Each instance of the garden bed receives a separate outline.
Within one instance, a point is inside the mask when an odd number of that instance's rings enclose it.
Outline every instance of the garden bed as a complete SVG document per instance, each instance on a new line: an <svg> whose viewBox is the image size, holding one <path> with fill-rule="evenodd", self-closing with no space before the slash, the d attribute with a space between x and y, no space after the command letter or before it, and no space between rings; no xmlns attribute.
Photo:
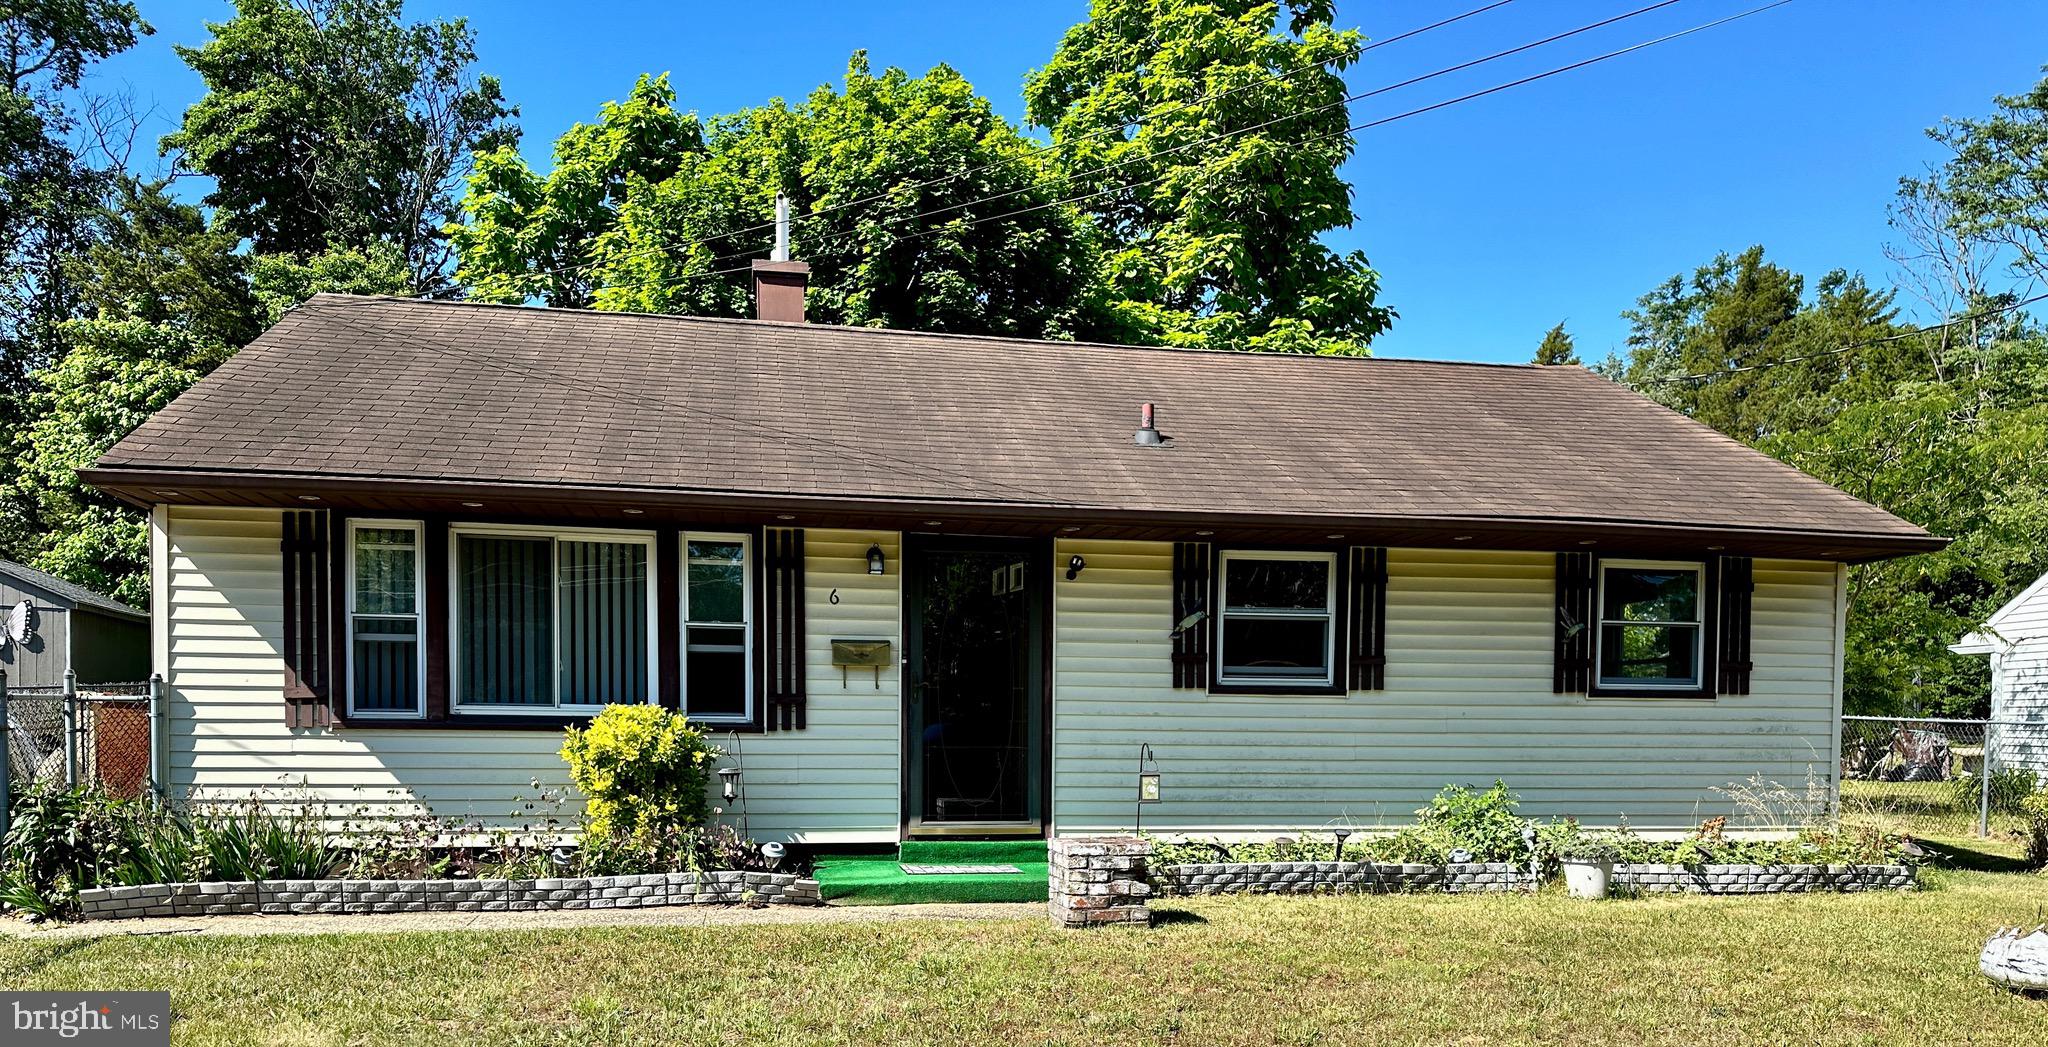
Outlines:
<svg viewBox="0 0 2048 1047"><path fill-rule="evenodd" d="M80 920L184 916L516 911L642 908L706 904L822 905L818 881L789 873L719 871L538 879L393 880L296 879L175 883L86 889L78 893Z"/></svg>
<svg viewBox="0 0 2048 1047"><path fill-rule="evenodd" d="M1536 882L1526 867L1505 863L1404 864L1365 862L1273 862L1182 864L1159 867L1154 877L1164 892L1181 895L1260 894L1366 894L1436 892L1463 893L1532 890Z"/></svg>
<svg viewBox="0 0 2048 1047"><path fill-rule="evenodd" d="M1618 893L1679 893L1732 894L1838 892L1912 889L1916 884L1915 868L1905 865L1828 865L1806 864L1764 865L1740 864L1696 865L1625 863L1614 865L1611 889Z"/></svg>

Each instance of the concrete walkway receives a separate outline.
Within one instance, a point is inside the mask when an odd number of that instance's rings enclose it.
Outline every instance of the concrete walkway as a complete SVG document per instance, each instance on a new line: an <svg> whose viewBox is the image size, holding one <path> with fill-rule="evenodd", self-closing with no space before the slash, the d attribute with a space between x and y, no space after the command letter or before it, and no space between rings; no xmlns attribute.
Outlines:
<svg viewBox="0 0 2048 1047"><path fill-rule="evenodd" d="M451 913L195 917L91 921L66 924L34 925L15 920L0 920L0 935L23 940L43 941L124 936L388 933L428 931L564 929L599 927L667 927L684 928L762 925L804 925L949 920L1046 919L1045 903L943 904L750 908L713 906L686 906L633 910L582 910Z"/></svg>

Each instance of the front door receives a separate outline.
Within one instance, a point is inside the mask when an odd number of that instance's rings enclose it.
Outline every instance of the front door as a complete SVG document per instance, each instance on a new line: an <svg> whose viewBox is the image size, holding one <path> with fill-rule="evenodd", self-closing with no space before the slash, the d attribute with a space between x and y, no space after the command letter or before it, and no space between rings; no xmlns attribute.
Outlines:
<svg viewBox="0 0 2048 1047"><path fill-rule="evenodd" d="M1047 695L1045 640L1049 546L1042 540L912 536L906 541L905 591L909 685L906 689L905 827L911 835L972 835L1041 834L1043 829Z"/></svg>

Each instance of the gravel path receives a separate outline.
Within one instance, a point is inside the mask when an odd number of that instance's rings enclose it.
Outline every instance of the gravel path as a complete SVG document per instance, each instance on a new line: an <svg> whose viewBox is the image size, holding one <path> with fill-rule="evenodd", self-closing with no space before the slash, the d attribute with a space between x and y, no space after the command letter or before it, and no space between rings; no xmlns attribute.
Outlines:
<svg viewBox="0 0 2048 1047"><path fill-rule="evenodd" d="M637 910L581 910L513 912L198 917L97 921L37 926L14 920L0 920L0 935L35 941L139 935L233 935L379 933L423 931L564 929L591 927L714 927L744 925L797 925L944 920L978 920L1045 919L1045 903L985 903L981 904L922 904L891 906L779 906L761 909L712 906L669 907Z"/></svg>

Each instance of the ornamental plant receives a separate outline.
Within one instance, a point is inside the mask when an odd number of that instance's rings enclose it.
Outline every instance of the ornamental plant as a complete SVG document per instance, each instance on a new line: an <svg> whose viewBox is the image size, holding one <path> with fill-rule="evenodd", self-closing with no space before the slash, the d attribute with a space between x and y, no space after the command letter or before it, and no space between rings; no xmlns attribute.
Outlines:
<svg viewBox="0 0 2048 1047"><path fill-rule="evenodd" d="M2035 867L2048 868L2048 787L2034 792L2020 800L2018 806L2025 821L2026 860Z"/></svg>
<svg viewBox="0 0 2048 1047"><path fill-rule="evenodd" d="M708 790L712 764L722 753L681 715L654 705L610 705L585 728L568 727L560 754L569 766L571 782L585 795L584 832L587 846L593 841L647 839L684 835L705 823L709 814Z"/></svg>

